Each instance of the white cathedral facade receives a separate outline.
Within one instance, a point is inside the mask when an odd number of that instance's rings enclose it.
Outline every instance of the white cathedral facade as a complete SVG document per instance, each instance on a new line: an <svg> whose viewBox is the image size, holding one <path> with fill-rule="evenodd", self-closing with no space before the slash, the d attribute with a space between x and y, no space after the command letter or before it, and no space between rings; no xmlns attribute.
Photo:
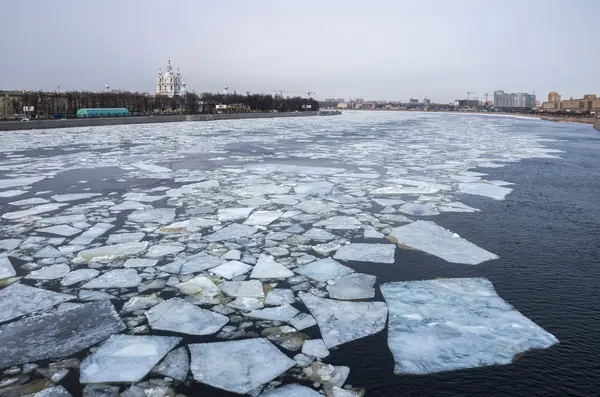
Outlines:
<svg viewBox="0 0 600 397"><path fill-rule="evenodd" d="M171 62L169 58L165 73L159 68L157 79L156 95L165 95L171 97L181 95L185 95L186 91L186 83L178 68L176 73L174 73L172 67Z"/></svg>

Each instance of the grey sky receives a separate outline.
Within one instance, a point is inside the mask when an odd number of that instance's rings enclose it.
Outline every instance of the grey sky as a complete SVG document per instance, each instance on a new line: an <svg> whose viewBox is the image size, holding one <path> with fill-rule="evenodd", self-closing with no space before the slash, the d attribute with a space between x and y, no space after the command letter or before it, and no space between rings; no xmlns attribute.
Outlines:
<svg viewBox="0 0 600 397"><path fill-rule="evenodd" d="M112 88L154 92L158 67L165 67L168 56L187 78L189 88L202 92L221 90L226 80L231 90L270 92L278 89L289 93L314 91L317 97L362 97L372 99L404 100L427 97L442 103L464 97L469 89L482 100L483 93L501 89L511 92L535 92L543 99L549 91L557 91L566 97L600 92L597 72L600 68L600 52L595 44L600 6L599 0L509 0L499 1L471 0L345 0L252 0L111 0L93 1L71 0L2 0L0 7L0 89L78 89L101 90L108 79Z"/></svg>

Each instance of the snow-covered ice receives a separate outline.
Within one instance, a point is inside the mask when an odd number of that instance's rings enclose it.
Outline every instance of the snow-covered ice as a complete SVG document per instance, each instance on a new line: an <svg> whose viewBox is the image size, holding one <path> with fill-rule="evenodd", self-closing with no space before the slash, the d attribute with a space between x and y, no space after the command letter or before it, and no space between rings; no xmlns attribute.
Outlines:
<svg viewBox="0 0 600 397"><path fill-rule="evenodd" d="M48 309L63 302L75 299L75 296L55 292L18 283L9 286L0 290L0 323L11 320L20 316L37 311Z"/></svg>
<svg viewBox="0 0 600 397"><path fill-rule="evenodd" d="M214 387L240 394L244 394L259 387L275 378L295 365L294 361L289 358L266 339L262 338L209 343L192 344L188 345L191 355L191 372L196 380Z"/></svg>
<svg viewBox="0 0 600 397"><path fill-rule="evenodd" d="M67 204L56 204L52 203L50 204L44 204L36 206L23 210L12 212L7 212L3 214L0 218L8 220L18 220L22 218L45 213L55 211L61 208Z"/></svg>
<svg viewBox="0 0 600 397"><path fill-rule="evenodd" d="M81 229L74 228L68 225L57 225L48 227L35 230L40 233L45 233L57 235L66 237L70 237L81 232Z"/></svg>
<svg viewBox="0 0 600 397"><path fill-rule="evenodd" d="M92 243L95 239L101 236L114 227L114 225L107 223L97 223L77 237L70 242L71 245L88 245ZM82 218L85 220L85 217Z"/></svg>
<svg viewBox="0 0 600 397"><path fill-rule="evenodd" d="M151 328L160 330L193 335L209 335L218 332L223 326L229 322L229 318L221 314L208 310L200 308L180 298L172 298L153 307L145 313Z"/></svg>
<svg viewBox="0 0 600 397"><path fill-rule="evenodd" d="M239 238L252 236L254 234L259 230L251 226L234 223L223 228L205 237L206 240L214 242L219 241L234 240Z"/></svg>
<svg viewBox="0 0 600 397"><path fill-rule="evenodd" d="M34 197L34 198L25 199L12 202L9 203L9 205L18 206L27 206L50 203L48 202L50 201L38 197Z"/></svg>
<svg viewBox="0 0 600 397"><path fill-rule="evenodd" d="M276 321L288 322L292 320L299 312L298 310L288 304L283 304L283 305L274 307L270 307L258 310L255 310L245 314L247 316L253 318Z"/></svg>
<svg viewBox="0 0 600 397"><path fill-rule="evenodd" d="M396 247L392 244L382 244L354 243L352 244L346 245L337 250L334 255L334 259L340 260L366 262L391 264L395 261L394 256Z"/></svg>
<svg viewBox="0 0 600 397"><path fill-rule="evenodd" d="M389 308L388 345L395 358L395 374L424 374L468 368L511 363L515 356L530 350L547 348L558 342L556 338L525 317L512 306L498 296L491 282L482 278L458 278L388 283L381 286L381 290Z"/></svg>
<svg viewBox="0 0 600 397"><path fill-rule="evenodd" d="M316 228L312 228L303 234L303 236L315 241L325 242L328 241L334 240L337 236L333 234L322 229Z"/></svg>
<svg viewBox="0 0 600 397"><path fill-rule="evenodd" d="M254 207L240 207L238 208L223 208L218 210L217 214L217 218L220 222L224 222L240 220L246 219L254 209Z"/></svg>
<svg viewBox="0 0 600 397"><path fill-rule="evenodd" d="M200 297L208 298L212 298L220 293L220 289L210 280L206 277L202 275L199 275L186 281L178 284L176 286L182 294L188 295L192 295Z"/></svg>
<svg viewBox="0 0 600 397"><path fill-rule="evenodd" d="M335 279L354 272L354 270L330 258L320 259L295 269L296 273L303 275L319 282L327 282L328 280Z"/></svg>
<svg viewBox="0 0 600 397"><path fill-rule="evenodd" d="M320 298L309 293L300 292L299 296L310 311L317 322L325 345L330 348L364 337L374 334L380 331L385 327L387 316L387 305L383 302L351 302Z"/></svg>
<svg viewBox="0 0 600 397"><path fill-rule="evenodd" d="M125 383L138 382L170 351L182 340L178 337L156 336L145 336L113 335L100 346L97 351L82 361L80 368L80 383L97 383L112 382Z"/></svg>
<svg viewBox="0 0 600 397"><path fill-rule="evenodd" d="M178 245L157 244L150 247L145 255L149 258L158 258L169 255L178 253L184 250L186 246Z"/></svg>
<svg viewBox="0 0 600 397"><path fill-rule="evenodd" d="M232 260L210 269L210 272L226 279L231 279L237 276L248 273L253 267L237 260Z"/></svg>
<svg viewBox="0 0 600 397"><path fill-rule="evenodd" d="M408 246L428 253L439 257L449 262L476 265L488 260L497 259L498 256L485 250L462 238L456 236L451 231L447 230L432 222L420 220L409 224L392 229L390 235L400 244Z"/></svg>
<svg viewBox="0 0 600 397"><path fill-rule="evenodd" d="M483 182L476 182L474 183L460 183L458 186L458 190L461 192L473 195L483 196L491 198L497 200L504 200L507 195L512 192L513 189L495 185Z"/></svg>
<svg viewBox="0 0 600 397"><path fill-rule="evenodd" d="M43 176L39 177L34 177L17 178L7 179L0 179L0 189L5 189L15 187L21 187L31 185L36 183L46 178Z"/></svg>
<svg viewBox="0 0 600 397"><path fill-rule="evenodd" d="M142 268L155 266L158 262L158 260L156 259L134 258L125 261L124 266L124 267L129 268Z"/></svg>
<svg viewBox="0 0 600 397"><path fill-rule="evenodd" d="M261 279L280 278L287 278L293 276L294 272L288 269L280 263L276 262L274 258L268 255L261 254L258 259L257 263L254 267L250 275L251 278Z"/></svg>
<svg viewBox="0 0 600 397"><path fill-rule="evenodd" d="M13 277L17 274L11 262L8 257L4 254L0 254L0 280L1 280L8 278Z"/></svg>
<svg viewBox="0 0 600 397"><path fill-rule="evenodd" d="M266 226L270 224L279 218L283 215L283 211L256 211L250 215L242 224L248 225L255 226Z"/></svg>
<svg viewBox="0 0 600 397"><path fill-rule="evenodd" d="M214 256L208 254L204 252L200 252L174 261L165 265L158 267L163 271L174 274L187 275L210 269L222 264L226 263L226 261Z"/></svg>
<svg viewBox="0 0 600 397"><path fill-rule="evenodd" d="M51 199L57 202L68 202L80 200L85 200L96 197L102 195L99 193L74 193L70 194L66 194L56 195L51 196Z"/></svg>
<svg viewBox="0 0 600 397"><path fill-rule="evenodd" d="M318 358L323 358L327 357L330 353L322 339L313 339L305 341L302 347L302 353L306 355L312 356Z"/></svg>
<svg viewBox="0 0 600 397"><path fill-rule="evenodd" d="M119 288L129 288L136 287L141 283L142 279L135 269L113 269L89 281L81 287L87 289Z"/></svg>
<svg viewBox="0 0 600 397"><path fill-rule="evenodd" d="M362 273L353 273L341 277L337 279L330 281L326 288L331 298L346 300L353 300L373 298L375 294L374 288L373 287L376 280L376 276Z"/></svg>
<svg viewBox="0 0 600 397"><path fill-rule="evenodd" d="M341 216L332 216L322 221L315 223L314 226L319 227L324 227L331 230L347 230L360 229L362 226L361 222L355 217Z"/></svg>
<svg viewBox="0 0 600 397"><path fill-rule="evenodd" d="M70 267L66 264L56 264L40 268L39 270L35 270L29 273L24 279L41 280L53 280L61 278L67 275L70 271Z"/></svg>
<svg viewBox="0 0 600 397"><path fill-rule="evenodd" d="M186 380L189 370L190 362L187 350L185 347L181 347L170 352L163 361L158 364L154 369L155 372L161 375L183 382Z"/></svg>
<svg viewBox="0 0 600 397"><path fill-rule="evenodd" d="M291 304L295 302L294 294L292 290L288 289L282 289L276 288L269 291L266 296L265 300L265 304L270 305L274 305Z"/></svg>
<svg viewBox="0 0 600 397"><path fill-rule="evenodd" d="M219 286L222 291L228 295L235 297L245 297L264 298L264 294L263 287L261 282L257 280L251 280L249 281L227 281L220 284Z"/></svg>
<svg viewBox="0 0 600 397"><path fill-rule="evenodd" d="M148 245L148 242L130 242L132 243L115 244L86 250L78 252L78 260L85 263L94 262L99 262L103 263L110 262L130 256L138 254L145 251Z"/></svg>

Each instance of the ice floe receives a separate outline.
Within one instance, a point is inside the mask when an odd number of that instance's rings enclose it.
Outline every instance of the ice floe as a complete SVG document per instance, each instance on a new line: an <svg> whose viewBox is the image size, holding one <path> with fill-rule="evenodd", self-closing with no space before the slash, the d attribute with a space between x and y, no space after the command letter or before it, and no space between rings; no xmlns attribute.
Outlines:
<svg viewBox="0 0 600 397"><path fill-rule="evenodd" d="M338 249L334 255L334 259L349 261L355 261L379 263L391 264L395 261L394 256L396 247L392 244L379 244L357 243L346 245Z"/></svg>
<svg viewBox="0 0 600 397"><path fill-rule="evenodd" d="M254 234L259 230L251 226L234 223L216 231L216 232L205 237L206 241L219 241L234 240L239 238L252 236Z"/></svg>
<svg viewBox="0 0 600 397"><path fill-rule="evenodd" d="M107 223L97 223L90 228L74 239L70 241L70 245L88 245L92 243L95 239L101 236L114 227L114 225ZM45 219L46 223L49 219ZM85 217L82 218L85 220Z"/></svg>
<svg viewBox="0 0 600 397"><path fill-rule="evenodd" d="M376 280L376 276L367 274L357 273L352 273L330 281L326 288L331 298L346 300L353 300L373 298L375 296L374 285Z"/></svg>
<svg viewBox="0 0 600 397"><path fill-rule="evenodd" d="M266 226L273 222L283 215L283 212L279 211L256 211L250 215L243 223L246 225L257 226Z"/></svg>
<svg viewBox="0 0 600 397"><path fill-rule="evenodd" d="M362 227L361 223L358 219L354 217L342 216L332 216L322 221L315 223L314 226L319 227L324 227L331 230L349 230L358 229Z"/></svg>
<svg viewBox="0 0 600 397"><path fill-rule="evenodd" d="M254 209L254 207L242 207L238 208L223 208L218 210L217 215L217 219L221 222L225 222L239 220L243 220L247 218Z"/></svg>
<svg viewBox="0 0 600 397"><path fill-rule="evenodd" d="M0 323L37 311L48 309L63 302L75 299L75 296L55 292L43 289L33 287L17 283L9 286L0 290Z"/></svg>
<svg viewBox="0 0 600 397"><path fill-rule="evenodd" d="M34 177L17 178L9 179L0 179L0 189L5 189L15 187L22 187L34 184L46 178L43 176L39 177Z"/></svg>
<svg viewBox="0 0 600 397"><path fill-rule="evenodd" d="M70 267L66 264L57 264L44 267L38 270L35 270L29 273L25 278L35 280L52 280L61 278L67 275L70 271Z"/></svg>
<svg viewBox="0 0 600 397"><path fill-rule="evenodd" d="M209 335L218 332L223 326L229 322L229 318L221 314L208 310L200 308L180 298L172 298L153 307L145 313L151 328L165 331L169 331L192 335Z"/></svg>
<svg viewBox="0 0 600 397"><path fill-rule="evenodd" d="M395 358L395 374L424 374L468 368L511 363L515 356L530 350L547 348L558 342L556 338L525 317L512 306L498 296L489 280L480 278L459 278L389 283L381 285L381 290L389 308L388 345Z"/></svg>
<svg viewBox="0 0 600 397"><path fill-rule="evenodd" d="M220 284L219 286L222 291L228 295L235 297L243 297L264 298L264 294L263 287L261 282L256 280L251 280L249 281L226 281Z"/></svg>
<svg viewBox="0 0 600 397"><path fill-rule="evenodd" d="M89 281L82 286L82 288L87 289L119 288L129 288L136 287L141 283L142 279L135 269L113 269Z"/></svg>
<svg viewBox="0 0 600 397"><path fill-rule="evenodd" d="M390 235L395 239L398 244L405 245L428 253L439 257L449 262L476 265L488 260L497 259L498 256L485 250L430 221L417 221L410 224L392 229Z"/></svg>
<svg viewBox="0 0 600 397"><path fill-rule="evenodd" d="M292 320L299 312L298 310L288 304L284 304L276 307L270 307L258 310L255 310L245 314L247 316L253 318L276 321L288 322Z"/></svg>
<svg viewBox="0 0 600 397"><path fill-rule="evenodd" d="M188 345L191 355L191 372L196 380L214 387L240 394L245 394L259 387L275 378L295 365L294 361L289 358L267 340L262 338L209 343L192 344Z"/></svg>
<svg viewBox="0 0 600 397"><path fill-rule="evenodd" d="M74 193L70 194L66 194L56 195L51 196L51 199L57 202L68 202L81 200L85 200L96 197L102 195L99 193Z"/></svg>
<svg viewBox="0 0 600 397"><path fill-rule="evenodd" d="M148 245L148 242L132 242L130 243L126 243L110 245L81 251L79 252L77 257L78 261L86 263L93 262L101 262L103 263L110 262L130 256L138 254L145 251Z"/></svg>
<svg viewBox="0 0 600 397"><path fill-rule="evenodd" d="M170 273L184 275L195 273L213 268L219 265L226 263L226 261L211 255L204 252L202 252L182 258L181 258L165 265L158 267L163 271Z"/></svg>
<svg viewBox="0 0 600 397"><path fill-rule="evenodd" d="M200 297L208 298L212 298L220 293L219 287L206 277L202 275L200 275L183 282L176 285L180 292L186 295L192 295Z"/></svg>
<svg viewBox="0 0 600 397"><path fill-rule="evenodd" d="M261 254L258 259L257 263L254 267L250 275L251 278L263 279L280 278L287 278L293 276L294 272L290 270L281 264L275 261L273 257L267 255Z"/></svg>
<svg viewBox="0 0 600 397"><path fill-rule="evenodd" d="M82 229L75 228L68 225L55 225L57 226L52 226L44 228L37 229L36 231L40 233L45 233L57 235L66 237L70 237L76 234L81 233Z"/></svg>
<svg viewBox="0 0 600 397"><path fill-rule="evenodd" d="M296 273L303 275L319 282L325 282L332 279L335 279L354 272L354 270L330 258L326 258L324 259L318 260L297 268L295 270Z"/></svg>
<svg viewBox="0 0 600 397"><path fill-rule="evenodd" d="M17 274L10 260L7 255L1 254L0 255L0 280L2 280L8 278L13 277Z"/></svg>
<svg viewBox="0 0 600 397"><path fill-rule="evenodd" d="M183 382L186 380L189 370L190 362L187 349L184 347L171 351L165 358L165 359L154 368L154 372L167 377Z"/></svg>
<svg viewBox="0 0 600 397"><path fill-rule="evenodd" d="M248 273L253 267L237 260L232 260L210 269L210 272L226 279L231 279L237 276Z"/></svg>
<svg viewBox="0 0 600 397"><path fill-rule="evenodd" d="M473 195L483 196L491 198L497 200L504 200L507 195L512 192L513 189L482 182L475 183L460 183L458 186L458 190L461 192Z"/></svg>
<svg viewBox="0 0 600 397"><path fill-rule="evenodd" d="M276 288L269 291L266 296L265 300L265 304L270 305L276 305L291 304L295 302L294 294L292 290L288 289L280 289Z"/></svg>
<svg viewBox="0 0 600 397"><path fill-rule="evenodd" d="M28 209L12 212L8 212L4 213L1 217L2 219L11 220L18 220L27 217L41 214L58 210L67 204L53 204L44 204L32 207Z"/></svg>

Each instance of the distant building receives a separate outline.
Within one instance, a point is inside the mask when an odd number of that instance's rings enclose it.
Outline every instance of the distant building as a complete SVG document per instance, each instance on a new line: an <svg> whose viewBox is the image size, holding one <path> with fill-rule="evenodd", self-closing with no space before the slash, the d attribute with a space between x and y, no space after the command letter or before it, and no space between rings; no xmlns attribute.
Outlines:
<svg viewBox="0 0 600 397"><path fill-rule="evenodd" d="M548 96L548 102L544 102L541 107L543 112L570 114L577 114L596 113L600 111L600 99L597 98L596 94L587 94L582 97L584 98L576 99L560 100L560 95L552 91Z"/></svg>
<svg viewBox="0 0 600 397"><path fill-rule="evenodd" d="M498 90L494 92L494 107L502 109L503 108L522 108L533 109L536 103L536 99L534 94L521 93L506 93L502 90Z"/></svg>
<svg viewBox="0 0 600 397"><path fill-rule="evenodd" d="M560 102L561 100L561 96L556 92L550 92L548 95L548 102Z"/></svg>
<svg viewBox="0 0 600 397"><path fill-rule="evenodd" d="M163 75L162 69L159 69L157 78L157 82L156 95L165 95L171 97L180 95L184 95L186 92L186 85L185 81L178 68L176 75L173 72L171 62L169 58L166 70Z"/></svg>
<svg viewBox="0 0 600 397"><path fill-rule="evenodd" d="M462 100L456 100L455 102L455 106L458 107L479 107L483 106L483 102L477 99L464 99Z"/></svg>
<svg viewBox="0 0 600 397"><path fill-rule="evenodd" d="M347 109L348 107L348 103L344 102L340 102L342 103L339 103L335 106L339 109Z"/></svg>
<svg viewBox="0 0 600 397"><path fill-rule="evenodd" d="M414 98L410 98L409 103L419 103L419 100Z"/></svg>
<svg viewBox="0 0 600 397"><path fill-rule="evenodd" d="M424 106L430 106L431 104L431 100L426 98L423 101Z"/></svg>

